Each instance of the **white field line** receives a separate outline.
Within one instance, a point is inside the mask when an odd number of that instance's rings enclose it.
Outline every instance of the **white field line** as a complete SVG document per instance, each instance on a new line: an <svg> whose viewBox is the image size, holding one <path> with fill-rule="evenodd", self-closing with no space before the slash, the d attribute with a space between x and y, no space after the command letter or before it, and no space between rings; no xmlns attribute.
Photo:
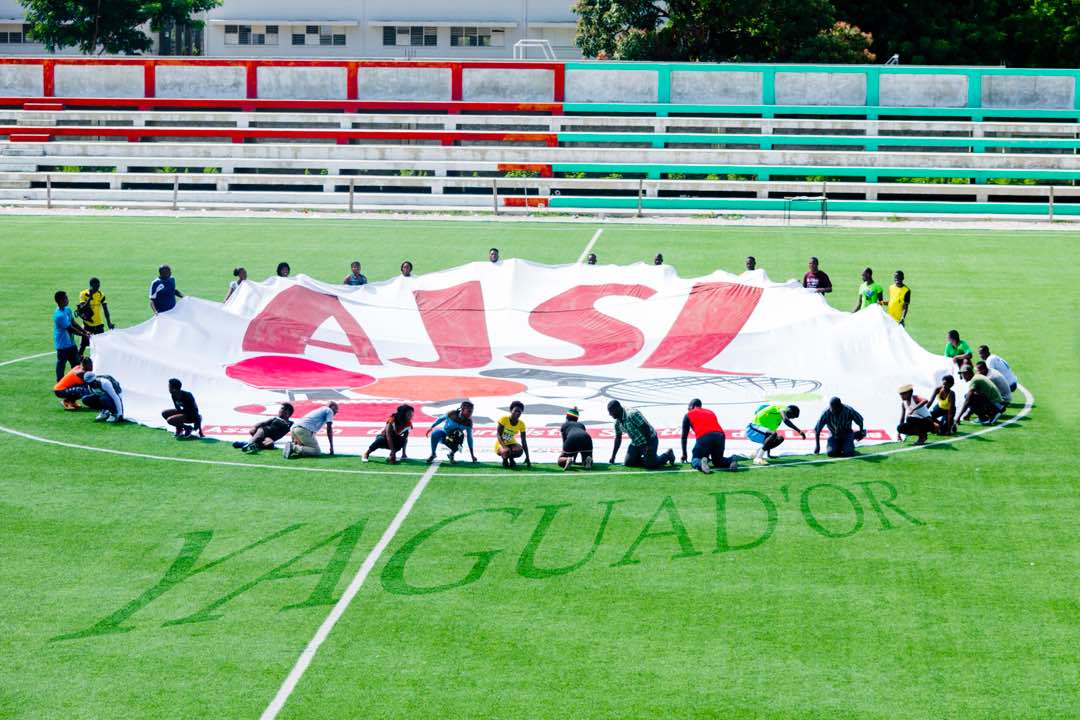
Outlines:
<svg viewBox="0 0 1080 720"><path fill-rule="evenodd" d="M157 461L242 468L249 470L268 470L355 475L401 476L408 473L397 471L311 467L298 461L288 464L269 464L187 458L158 455L90 446L47 438L0 425L0 432L44 444L112 455ZM925 448L950 444L989 433L1015 423L1029 415L1033 407L1034 397L1024 385L1018 385L1018 390L1025 395L1025 405L1015 415L996 425L983 427L965 435L949 436L920 446L906 445L877 452L862 453L853 457L833 458L811 455L801 460L766 466L745 466L749 469L788 468L804 465L842 462L863 458L893 455ZM686 468L650 471L639 469L597 471L594 476L598 478L643 474L665 474L687 472ZM557 477L560 473L544 472L515 471L507 474L518 477ZM493 473L464 473L453 473L457 477L496 477ZM0 366L53 354L41 354L4 362L0 362Z"/></svg>
<svg viewBox="0 0 1080 720"><path fill-rule="evenodd" d="M29 360L47 356L55 354L52 352L45 352L14 359L0 362L0 367L10 365Z"/></svg>
<svg viewBox="0 0 1080 720"><path fill-rule="evenodd" d="M418 500L420 496L438 469L440 462L436 461L423 474L377 543L369 553L341 597L324 620L297 660L275 695L260 717L264 720L274 720L286 702L312 661L316 653L342 616L368 576L381 555L392 540Z"/></svg>
<svg viewBox="0 0 1080 720"><path fill-rule="evenodd" d="M577 261L577 264L581 264L586 258L603 232L603 228L598 228L582 252Z"/></svg>

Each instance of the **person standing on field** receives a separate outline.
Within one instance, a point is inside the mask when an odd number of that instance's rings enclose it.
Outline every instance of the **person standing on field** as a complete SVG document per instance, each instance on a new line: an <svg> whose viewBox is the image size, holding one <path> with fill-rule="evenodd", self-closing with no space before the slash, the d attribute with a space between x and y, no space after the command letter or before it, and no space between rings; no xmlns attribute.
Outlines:
<svg viewBox="0 0 1080 720"><path fill-rule="evenodd" d="M110 330L115 328L110 316L105 296L100 289L100 280L94 277L89 279L88 288L81 291L77 307L80 317L84 323L84 328L88 334L82 338L79 350L80 355L84 354L90 343L90 335L104 334L106 325Z"/></svg>
<svg viewBox="0 0 1080 720"><path fill-rule="evenodd" d="M331 401L325 406L312 411L293 426L291 433L291 440L286 442L283 447L283 457L287 459L298 457L312 457L321 455L322 451L318 441L315 436L325 425L329 444L329 454L334 455L333 430L333 420L338 410L338 403Z"/></svg>
<svg viewBox="0 0 1080 720"><path fill-rule="evenodd" d="M832 292L833 288L828 274L819 269L819 261L817 257L810 257L808 264L808 272L804 274L802 283L803 287L819 294L823 295Z"/></svg>
<svg viewBox="0 0 1080 720"><path fill-rule="evenodd" d="M169 265L165 264L159 267L159 276L151 283L149 292L150 306L155 315L164 312L170 311L176 306L176 298L185 296L176 287L176 282Z"/></svg>
<svg viewBox="0 0 1080 720"><path fill-rule="evenodd" d="M882 286L873 279L873 272L870 267L866 267L862 273L862 282L859 288L858 295L857 304L852 312L856 312L869 306L882 304L884 293Z"/></svg>
<svg viewBox="0 0 1080 720"><path fill-rule="evenodd" d="M64 376L65 370L68 365L73 369L80 365L80 355L72 338L72 334L77 334L85 338L89 334L76 323L72 312L69 306L69 300L66 292L61 290L54 293L54 298L57 308L53 314L54 348L56 352L56 366L55 370L57 383Z"/></svg>
<svg viewBox="0 0 1080 720"><path fill-rule="evenodd" d="M894 274L894 282L888 289L888 296L886 306L887 313L901 325L905 324L911 297L911 289L904 282L905 276L903 271L897 270Z"/></svg>

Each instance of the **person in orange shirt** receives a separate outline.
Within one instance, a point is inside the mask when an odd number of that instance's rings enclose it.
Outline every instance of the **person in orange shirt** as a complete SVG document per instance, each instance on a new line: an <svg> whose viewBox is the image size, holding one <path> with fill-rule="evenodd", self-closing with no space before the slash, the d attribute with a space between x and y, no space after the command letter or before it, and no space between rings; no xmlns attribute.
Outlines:
<svg viewBox="0 0 1080 720"><path fill-rule="evenodd" d="M91 392L83 378L85 372L92 371L93 365L90 357L84 357L79 365L67 372L54 386L54 393L61 401L63 407L67 410L77 410L79 406L78 402Z"/></svg>

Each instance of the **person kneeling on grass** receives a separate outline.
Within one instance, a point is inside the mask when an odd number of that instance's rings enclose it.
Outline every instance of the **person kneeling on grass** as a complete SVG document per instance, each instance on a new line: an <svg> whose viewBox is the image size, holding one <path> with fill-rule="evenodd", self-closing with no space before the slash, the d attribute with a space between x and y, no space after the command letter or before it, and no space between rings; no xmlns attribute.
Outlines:
<svg viewBox="0 0 1080 720"><path fill-rule="evenodd" d="M64 410L75 410L79 408L78 402L91 393L91 389L86 385L84 378L85 373L93 370L92 358L84 357L78 366L68 371L54 386L54 393L61 401Z"/></svg>
<svg viewBox="0 0 1080 720"><path fill-rule="evenodd" d="M897 389L901 399L901 414L900 421L897 427L897 434L906 436L917 435L916 446L925 444L928 434L939 429L928 408L929 403L925 398L915 395L911 384L904 384Z"/></svg>
<svg viewBox="0 0 1080 720"><path fill-rule="evenodd" d="M527 445L526 432L526 426L520 419L525 407L521 401L512 401L509 408L510 414L499 419L497 425L497 434L495 444L495 452L502 460L503 467L511 469L517 467L515 459L524 455L526 467L531 468L531 461Z"/></svg>
<svg viewBox="0 0 1080 720"><path fill-rule="evenodd" d="M784 442L784 438L778 433L779 425L783 423L797 432L805 440L806 434L790 421L800 416L800 409L794 405L784 406L765 404L757 408L753 419L746 429L746 438L752 442L760 444L762 447L755 451L753 458L753 465L764 465L768 464L767 458L771 458L771 451Z"/></svg>
<svg viewBox="0 0 1080 720"><path fill-rule="evenodd" d="M615 441L610 463L614 465L624 432L630 439L630 444L627 449L624 461L626 467L643 467L647 469L659 469L666 464L675 465L675 452L670 449L658 456L658 437L655 430L637 409L625 410L618 400L611 400L607 407L609 414L615 421Z"/></svg>
<svg viewBox="0 0 1080 720"><path fill-rule="evenodd" d="M932 393L929 403L931 407L930 415L938 423L938 435L948 435L955 432L956 420L955 415L956 407L956 397L953 388L956 381L952 375L946 375L939 386Z"/></svg>
<svg viewBox="0 0 1080 720"><path fill-rule="evenodd" d="M437 448L440 443L445 445L450 449L449 460L450 464L455 464L455 454L460 450L463 443L467 441L472 462L477 462L474 450L472 429L473 425L472 417L474 405L471 401L463 401L460 407L436 418L425 434L430 437L431 453L426 462L429 464L435 461Z"/></svg>
<svg viewBox="0 0 1080 720"><path fill-rule="evenodd" d="M832 457L853 457L855 453L854 441L864 439L866 435L863 416L851 407L842 403L839 397L832 397L828 407L821 414L815 428L815 447L814 454L820 454L820 438L822 429L828 427L830 434L827 443L827 456ZM858 430L853 433L852 428L853 423L858 426Z"/></svg>
<svg viewBox="0 0 1080 720"><path fill-rule="evenodd" d="M329 454L334 455L333 430L333 420L338 410L338 404L332 401L325 406L312 411L298 422L291 430L291 439L283 445L283 458L288 459L295 457L313 457L323 454L315 434L325 426L329 444Z"/></svg>
<svg viewBox="0 0 1080 720"><path fill-rule="evenodd" d="M1008 379L1001 372L989 367L985 361L980 360L975 363L975 370L977 374L987 377L995 386L998 390L1004 404L1009 405L1012 401L1012 391Z"/></svg>
<svg viewBox="0 0 1080 720"><path fill-rule="evenodd" d="M83 377L86 384L91 389L92 393L84 398L84 404L101 410L94 421L104 421L110 423L115 423L123 420L124 409L122 399L122 388L116 379L111 376L92 372L86 372Z"/></svg>
<svg viewBox="0 0 1080 720"><path fill-rule="evenodd" d="M1004 412L1006 406L996 386L985 376L975 374L971 366L967 365L960 370L960 375L968 384L968 391L963 405L957 416L958 423L973 414L979 418L979 422L984 425L993 425Z"/></svg>
<svg viewBox="0 0 1080 720"><path fill-rule="evenodd" d="M388 418L383 430L374 440L362 457L362 462L368 462L370 453L380 449L388 449L390 453L388 460L389 465L398 463L397 454L400 450L402 462L407 459L406 450L409 432L412 428L412 420L414 413L414 408L410 405L404 404L398 406L394 414Z"/></svg>
<svg viewBox="0 0 1080 720"><path fill-rule="evenodd" d="M175 428L175 439L187 439L191 437L193 432L197 430L200 437L204 437L202 429L201 417L193 394L182 389L182 384L179 379L173 378L168 381L169 392L175 407L162 411L161 415L167 423Z"/></svg>
<svg viewBox="0 0 1080 720"><path fill-rule="evenodd" d="M579 421L580 412L576 406L567 410L565 421L560 428L560 433L562 437L562 450L557 462L563 470L567 470L575 461L576 457L580 454L583 467L587 470L593 469L593 442L584 424Z"/></svg>
<svg viewBox="0 0 1080 720"><path fill-rule="evenodd" d="M713 467L734 471L738 469L737 463L734 457L724 458L726 438L714 412L703 408L701 399L692 399L688 406L688 411L683 417L681 440L682 462L687 462L687 443L689 432L693 430L696 440L692 453L691 466L705 474L710 474Z"/></svg>
<svg viewBox="0 0 1080 720"><path fill-rule="evenodd" d="M233 443L233 447L239 449L248 454L255 453L264 449L268 450L273 448L276 441L289 434L293 423L290 419L294 411L293 405L287 402L282 404L276 416L261 422L252 427L249 433L251 437L250 441L237 441Z"/></svg>

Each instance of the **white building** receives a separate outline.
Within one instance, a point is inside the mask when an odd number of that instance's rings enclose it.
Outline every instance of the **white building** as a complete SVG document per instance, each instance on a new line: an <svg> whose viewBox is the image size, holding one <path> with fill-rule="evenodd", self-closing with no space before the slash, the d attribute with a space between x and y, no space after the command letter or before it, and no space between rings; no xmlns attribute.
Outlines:
<svg viewBox="0 0 1080 720"><path fill-rule="evenodd" d="M223 4L206 14L200 53L209 57L326 57L497 59L513 57L513 46L521 39L545 40L559 60L582 57L575 45L576 17L572 10L573 0L349 0L224 0ZM23 9L17 0L0 0L0 55L42 54L43 46L27 40ZM544 58L542 48L528 50L528 58ZM155 37L154 49L159 52L164 40Z"/></svg>

